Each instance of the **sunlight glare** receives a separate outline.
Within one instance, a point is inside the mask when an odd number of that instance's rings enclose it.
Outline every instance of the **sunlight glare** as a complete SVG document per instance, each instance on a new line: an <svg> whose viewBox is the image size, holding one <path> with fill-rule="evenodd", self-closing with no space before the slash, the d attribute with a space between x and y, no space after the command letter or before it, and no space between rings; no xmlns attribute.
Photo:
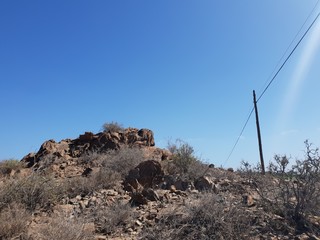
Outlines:
<svg viewBox="0 0 320 240"><path fill-rule="evenodd" d="M307 79L308 74L312 65L313 61L320 46L320 22L317 22L312 31L309 38L307 37L307 41L305 45L292 77L291 79L291 83L288 87L285 95L284 96L284 100L281 107L278 122L281 131L285 131L284 127L285 127L288 120L291 116L294 110L295 104L299 97L300 91L302 85Z"/></svg>

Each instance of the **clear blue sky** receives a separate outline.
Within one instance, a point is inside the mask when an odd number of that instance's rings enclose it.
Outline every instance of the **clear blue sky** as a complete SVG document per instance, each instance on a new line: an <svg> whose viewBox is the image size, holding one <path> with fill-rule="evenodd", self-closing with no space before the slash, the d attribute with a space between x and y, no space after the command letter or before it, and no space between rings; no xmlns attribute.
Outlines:
<svg viewBox="0 0 320 240"><path fill-rule="evenodd" d="M61 140L67 138L74 138L86 131L99 132L103 123L113 121L121 122L125 127L149 128L154 131L157 146L166 147L168 140L180 138L192 145L203 160L228 167L237 167L242 159L256 164L259 160L254 115L250 120L246 129L229 161L225 162L252 106L252 89L260 94L281 57L315 5L318 0L224 1L165 0L161 1L78 1L43 0L20 1L2 0L0 4L0 135L0 159L21 158L29 152L37 151L42 143L49 139ZM320 77L320 19L259 102L259 109L265 158L268 163L275 153L299 156L303 154L304 140L308 139L319 147L320 125L319 101ZM319 5L305 26L303 32L320 10Z"/></svg>

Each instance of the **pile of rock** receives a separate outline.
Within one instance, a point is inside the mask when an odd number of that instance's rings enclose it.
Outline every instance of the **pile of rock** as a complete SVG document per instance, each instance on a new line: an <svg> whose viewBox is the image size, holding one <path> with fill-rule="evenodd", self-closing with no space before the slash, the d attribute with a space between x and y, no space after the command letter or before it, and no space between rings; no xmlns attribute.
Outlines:
<svg viewBox="0 0 320 240"><path fill-rule="evenodd" d="M155 147L154 136L152 131L148 129L127 128L116 132L114 131L102 132L95 134L91 132L86 132L75 139L65 139L59 142L53 140L49 140L43 143L37 153L31 153L25 156L21 161L26 163L27 167L33 167L44 159L48 156L53 156L57 158L67 160L81 157L83 155L91 152L104 153L113 150L119 150L120 148L125 146L147 148L146 153L154 158L161 159L165 159L169 157L169 152Z"/></svg>

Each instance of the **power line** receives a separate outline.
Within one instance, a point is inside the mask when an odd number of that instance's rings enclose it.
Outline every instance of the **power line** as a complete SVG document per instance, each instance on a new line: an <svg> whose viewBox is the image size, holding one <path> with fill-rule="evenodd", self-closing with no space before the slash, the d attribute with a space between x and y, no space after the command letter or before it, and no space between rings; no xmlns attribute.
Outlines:
<svg viewBox="0 0 320 240"><path fill-rule="evenodd" d="M299 30L294 37L281 57L271 73L267 79L264 85L264 87L265 87L275 72L278 68L280 64L297 38L298 36L302 31L302 29L303 29L310 18L315 11L320 1L320 0L317 1L317 2L306 19L302 25Z"/></svg>
<svg viewBox="0 0 320 240"><path fill-rule="evenodd" d="M252 108L243 127L233 147L228 157L225 162L225 163L229 160L237 145L247 125L249 121L254 110L254 108Z"/></svg>
<svg viewBox="0 0 320 240"><path fill-rule="evenodd" d="M283 68L284 66L295 51L307 34L319 17L320 15L320 11L303 35L293 49L287 57L283 63L273 77L263 91L258 98L257 101L258 102L265 93L270 86L273 82L277 76Z"/></svg>
<svg viewBox="0 0 320 240"><path fill-rule="evenodd" d="M300 39L293 49L290 53L277 71L262 92L258 98L256 102L257 103L262 97L268 89L285 65L295 51L307 34L319 17L320 16L320 12L319 12L313 21L305 32ZM242 128L240 133L229 155L224 164L229 160L237 145L249 121L254 110L254 108L252 108L243 127ZM320 0L318 0L317 4L315 6L305 22L308 20L311 15L318 4ZM287 52L289 47L291 46L293 41L295 40L296 36L300 33L301 29L300 29L298 33L285 52L286 53ZM306 24L304 23L302 27ZM283 56L281 59L283 59L284 55Z"/></svg>

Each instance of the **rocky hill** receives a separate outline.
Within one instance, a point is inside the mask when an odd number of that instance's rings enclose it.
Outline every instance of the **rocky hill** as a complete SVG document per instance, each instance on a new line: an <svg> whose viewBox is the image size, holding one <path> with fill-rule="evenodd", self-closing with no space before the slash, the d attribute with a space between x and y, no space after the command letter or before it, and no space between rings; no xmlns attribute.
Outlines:
<svg viewBox="0 0 320 240"><path fill-rule="evenodd" d="M8 160L0 163L0 239L173 239L320 239L320 213L319 174L315 169L308 172L318 173L307 181L298 177L288 178L276 171L263 176L249 167L242 171L225 170L202 162L194 156L192 147L185 143L181 143L171 146L170 150L156 148L152 131L147 129L128 128L115 131L108 131L97 133L86 132L75 139L67 139L57 142L50 140L42 144L38 152L26 155L20 162Z"/></svg>

